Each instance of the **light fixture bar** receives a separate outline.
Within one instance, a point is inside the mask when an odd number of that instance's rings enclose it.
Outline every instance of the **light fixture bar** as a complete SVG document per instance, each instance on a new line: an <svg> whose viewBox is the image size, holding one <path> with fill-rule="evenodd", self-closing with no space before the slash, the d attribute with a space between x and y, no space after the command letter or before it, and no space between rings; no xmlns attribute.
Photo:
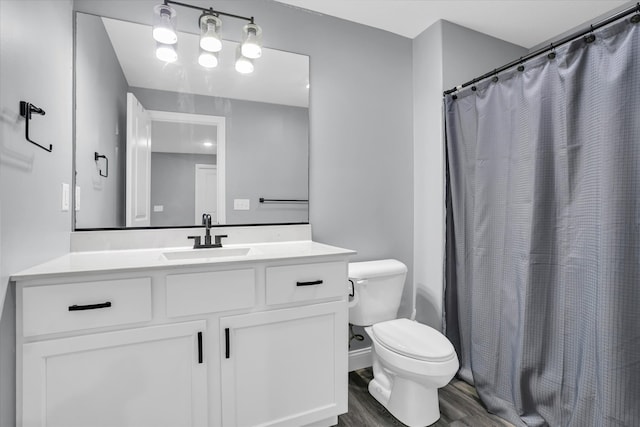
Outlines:
<svg viewBox="0 0 640 427"><path fill-rule="evenodd" d="M246 17L238 15L228 13L215 10L212 8L205 8L171 0L164 0L165 5L171 4L198 10L205 13L210 13L216 15L220 15L238 19L247 21L254 24L254 17Z"/></svg>

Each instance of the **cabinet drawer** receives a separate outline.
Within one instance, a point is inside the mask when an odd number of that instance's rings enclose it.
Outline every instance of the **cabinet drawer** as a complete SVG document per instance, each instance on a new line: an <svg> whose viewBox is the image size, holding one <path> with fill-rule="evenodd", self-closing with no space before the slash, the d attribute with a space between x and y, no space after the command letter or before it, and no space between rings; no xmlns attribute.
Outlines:
<svg viewBox="0 0 640 427"><path fill-rule="evenodd" d="M168 275L166 279L167 301L167 316L172 317L217 312L251 307L255 305L255 269L249 269L196 273L192 273Z"/></svg>
<svg viewBox="0 0 640 427"><path fill-rule="evenodd" d="M151 278L137 278L135 279L112 280L30 287L23 288L23 336L29 336L126 324L151 320Z"/></svg>
<svg viewBox="0 0 640 427"><path fill-rule="evenodd" d="M302 301L323 299L344 296L347 292L347 267L345 262L329 262L327 263L320 263L273 267L267 267L266 272L266 304L271 305Z"/></svg>

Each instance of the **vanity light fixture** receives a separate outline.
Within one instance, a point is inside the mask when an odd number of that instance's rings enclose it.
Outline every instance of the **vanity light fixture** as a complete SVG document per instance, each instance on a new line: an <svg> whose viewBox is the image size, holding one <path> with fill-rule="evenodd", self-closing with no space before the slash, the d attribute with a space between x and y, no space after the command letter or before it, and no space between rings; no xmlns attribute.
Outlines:
<svg viewBox="0 0 640 427"><path fill-rule="evenodd" d="M177 43L176 20L176 11L165 3L154 7L154 23L152 33L154 39L159 43L171 45Z"/></svg>
<svg viewBox="0 0 640 427"><path fill-rule="evenodd" d="M205 8L171 0L165 0L164 3L154 7L154 16L153 37L158 43L156 53L158 59L168 62L174 62L178 57L174 46L177 42L176 21L176 11L169 5L174 5L198 10L202 12L198 20L198 25L200 29L200 55L198 59L199 64L206 68L215 68L218 64L218 54L222 49L222 40L220 36L220 30L222 23L221 16L244 20L249 22L243 28L243 34L242 41L237 51L235 68L238 72L246 74L254 71L253 59L261 58L262 52L262 29L254 22L254 18L231 14L215 10L211 8Z"/></svg>
<svg viewBox="0 0 640 427"><path fill-rule="evenodd" d="M208 52L218 52L222 50L222 43L219 32L222 22L217 16L207 12L202 14L200 17L200 24L201 34L199 43L201 48L202 49Z"/></svg>
<svg viewBox="0 0 640 427"><path fill-rule="evenodd" d="M254 23L250 23L243 27L244 36L243 41L241 45L241 51L243 56L247 58L254 59L260 58L262 54L262 48L261 37L262 31L260 27Z"/></svg>

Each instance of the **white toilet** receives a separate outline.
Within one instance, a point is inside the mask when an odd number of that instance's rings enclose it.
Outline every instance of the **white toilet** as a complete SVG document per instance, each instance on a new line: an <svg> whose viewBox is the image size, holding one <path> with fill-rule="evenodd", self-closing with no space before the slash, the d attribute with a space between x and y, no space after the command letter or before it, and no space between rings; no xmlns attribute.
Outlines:
<svg viewBox="0 0 640 427"><path fill-rule="evenodd" d="M437 389L444 386L453 378L459 367L458 358L452 345L445 336L433 328L408 319L396 319L407 271L405 264L389 259L376 261L349 263L349 279L354 283L354 295L349 304L349 320L352 325L364 326L373 343L373 368L374 378L368 386L370 394L401 422L411 427L420 427L432 424L440 418Z"/></svg>

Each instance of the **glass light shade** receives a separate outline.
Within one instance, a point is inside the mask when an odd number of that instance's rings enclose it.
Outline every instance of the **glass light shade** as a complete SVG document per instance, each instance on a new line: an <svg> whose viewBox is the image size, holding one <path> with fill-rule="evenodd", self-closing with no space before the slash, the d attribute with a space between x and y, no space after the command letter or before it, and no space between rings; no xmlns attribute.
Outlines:
<svg viewBox="0 0 640 427"><path fill-rule="evenodd" d="M255 24L251 23L244 26L243 29L244 34L243 41L241 45L241 51L243 56L250 59L256 59L261 57L262 53L262 31L260 27Z"/></svg>
<svg viewBox="0 0 640 427"><path fill-rule="evenodd" d="M167 5L162 4L154 7L154 23L152 33L153 37L157 42L170 45L177 43L176 20L176 13L174 9Z"/></svg>
<svg viewBox="0 0 640 427"><path fill-rule="evenodd" d="M201 49L201 51L198 59L198 63L202 66L206 68L212 68L217 67L218 63L218 56L217 52L210 52Z"/></svg>
<svg viewBox="0 0 640 427"><path fill-rule="evenodd" d="M254 70L253 60L242 55L241 50L239 45L236 51L236 60L235 67L236 71L242 74L251 74Z"/></svg>
<svg viewBox="0 0 640 427"><path fill-rule="evenodd" d="M210 52L219 52L222 48L222 43L219 32L222 22L218 17L210 14L203 14L200 18L200 27L201 31L200 42L200 47L204 50Z"/></svg>
<svg viewBox="0 0 640 427"><path fill-rule="evenodd" d="M174 45L167 44L157 43L156 56L159 60L170 63L177 61L178 56L176 51Z"/></svg>

